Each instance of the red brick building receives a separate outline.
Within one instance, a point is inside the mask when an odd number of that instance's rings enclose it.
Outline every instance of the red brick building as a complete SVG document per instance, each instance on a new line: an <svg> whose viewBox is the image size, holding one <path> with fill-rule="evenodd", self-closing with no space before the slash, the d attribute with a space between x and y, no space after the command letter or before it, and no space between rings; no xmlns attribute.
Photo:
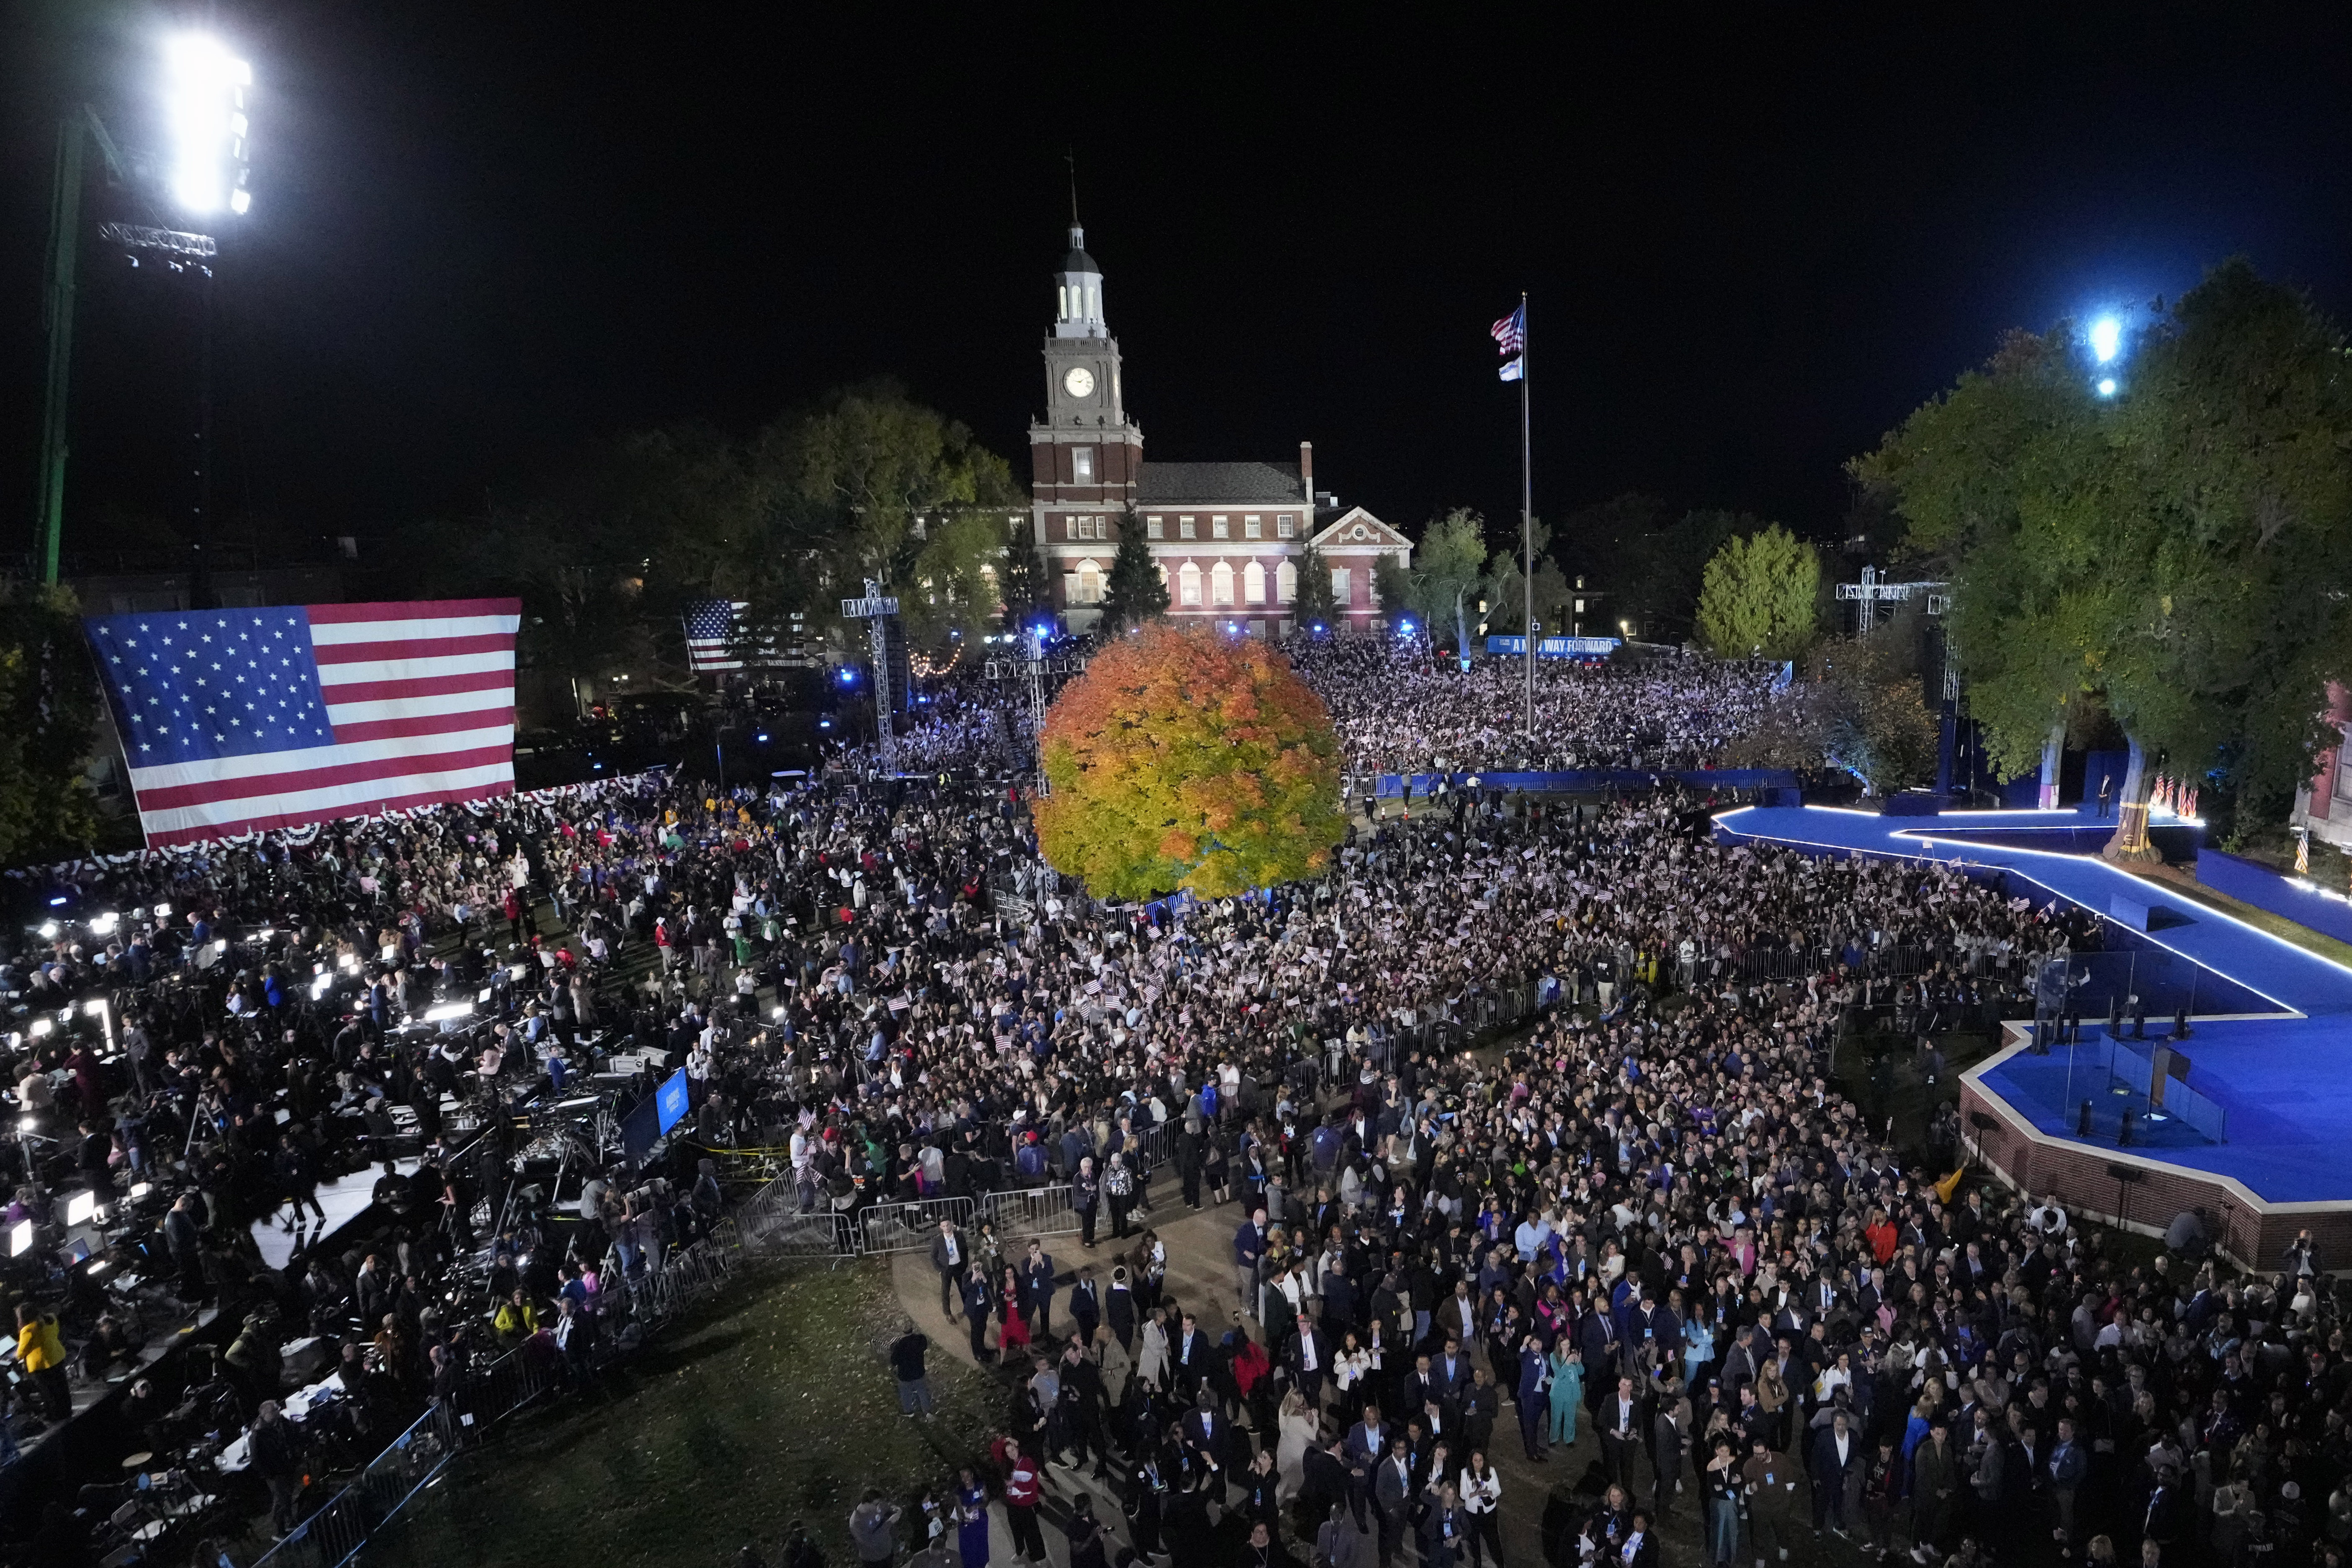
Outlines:
<svg viewBox="0 0 2352 1568"><path fill-rule="evenodd" d="M1146 462L1140 428L1125 409L1119 350L1106 323L1101 270L1084 247L1083 230L1076 226L1055 282L1055 321L1044 349L1047 412L1031 425L1034 538L1047 568L1055 605L1070 630L1086 630L1097 616L1122 527L1140 524L1170 595L1171 618L1223 621L1255 637L1282 636L1294 629L1298 554L1310 539L1323 552L1346 624L1363 628L1386 624L1371 583L1376 563L1384 555L1409 562L1412 542L1360 506L1342 510L1331 495L1315 490L1311 443L1301 441L1296 468L1263 462Z"/></svg>

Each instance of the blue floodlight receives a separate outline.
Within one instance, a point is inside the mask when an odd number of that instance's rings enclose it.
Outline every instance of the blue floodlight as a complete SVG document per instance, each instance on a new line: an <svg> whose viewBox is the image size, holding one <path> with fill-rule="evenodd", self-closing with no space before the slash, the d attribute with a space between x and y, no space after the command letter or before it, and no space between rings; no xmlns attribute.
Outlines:
<svg viewBox="0 0 2352 1568"><path fill-rule="evenodd" d="M761 743L765 743L769 742L770 738L769 733L761 732L755 736L756 741Z"/></svg>
<svg viewBox="0 0 2352 1568"><path fill-rule="evenodd" d="M2088 341L2096 361L2103 364L2115 359L2120 349L2122 324L2118 319L2108 316L2097 319L2089 329Z"/></svg>
<svg viewBox="0 0 2352 1568"><path fill-rule="evenodd" d="M1405 619L1401 622L1400 631L1402 635L1410 636L1414 629L1412 622L1409 619Z"/></svg>
<svg viewBox="0 0 2352 1568"><path fill-rule="evenodd" d="M839 673L839 680L844 686L854 685L856 678L856 672L853 667L844 667Z"/></svg>
<svg viewBox="0 0 2352 1568"><path fill-rule="evenodd" d="M829 729L833 726L833 722L829 718L821 720L818 727L821 729Z"/></svg>
<svg viewBox="0 0 2352 1568"><path fill-rule="evenodd" d="M2113 397L2117 392L2117 383L2113 377L2104 378L2096 384L2096 390L2102 397Z"/></svg>

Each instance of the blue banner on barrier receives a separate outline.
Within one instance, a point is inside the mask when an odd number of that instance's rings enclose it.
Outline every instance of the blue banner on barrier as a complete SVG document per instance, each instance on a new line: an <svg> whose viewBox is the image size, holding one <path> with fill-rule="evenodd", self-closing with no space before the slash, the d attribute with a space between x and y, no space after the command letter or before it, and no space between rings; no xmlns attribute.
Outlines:
<svg viewBox="0 0 2352 1568"><path fill-rule="evenodd" d="M1411 794L1416 797L1433 795L1441 780L1456 788L1487 788L1517 792L1601 793L1612 790L1650 788L1669 781L1704 789L1799 790L1801 784L1794 771L1771 769L1686 770L1671 772L1634 769L1596 769L1564 771L1481 771L1379 775L1372 793L1382 799ZM1793 796L1775 804L1799 804Z"/></svg>
<svg viewBox="0 0 2352 1568"><path fill-rule="evenodd" d="M1574 658L1604 657L1613 652L1620 645L1620 638L1601 637L1547 637L1538 639L1536 650L1538 658ZM1486 651L1491 655L1523 656L1527 650L1527 638L1522 635L1490 635L1486 639Z"/></svg>

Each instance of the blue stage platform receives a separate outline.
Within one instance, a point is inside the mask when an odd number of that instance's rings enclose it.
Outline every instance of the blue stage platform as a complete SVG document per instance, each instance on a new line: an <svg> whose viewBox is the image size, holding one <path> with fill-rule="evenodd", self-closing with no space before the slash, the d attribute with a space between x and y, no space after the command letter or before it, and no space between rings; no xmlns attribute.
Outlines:
<svg viewBox="0 0 2352 1568"><path fill-rule="evenodd" d="M2082 1047L2071 1069L2064 1047L2042 1057L2015 1048L1974 1071L1973 1078L2042 1136L2112 1158L2122 1156L2232 1179L2265 1204L2352 1202L2352 971L2085 854L2026 847L2035 828L2064 829L2081 822L2074 812L1966 812L1930 817L1884 816L1836 807L1735 808L1716 817L1719 839L1771 841L1822 854L1927 859L2006 871L2106 917L2121 899L2153 910L2148 931L2107 929L2121 943L2144 944L2196 973L2190 994L2216 1005L2191 1005L2193 1034L2177 1046L2194 1064L2188 1082L2226 1114L2226 1142L2211 1142L2178 1120L2148 1124L2141 1095L2111 1095L2107 1071ZM2135 1144L2116 1149L2117 1114L2127 1106L2136 1113ZM2074 1136L2081 1101L2094 1100L2093 1136ZM2168 1007L2159 1014L2151 1001L2150 1037L2169 1032ZM2094 1033L2104 1010L2085 1005L2084 1034Z"/></svg>

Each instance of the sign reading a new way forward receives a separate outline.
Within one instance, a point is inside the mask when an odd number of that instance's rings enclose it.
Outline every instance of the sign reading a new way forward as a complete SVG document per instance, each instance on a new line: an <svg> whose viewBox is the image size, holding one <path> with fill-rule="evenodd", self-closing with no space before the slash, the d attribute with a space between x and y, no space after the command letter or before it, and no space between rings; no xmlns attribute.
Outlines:
<svg viewBox="0 0 2352 1568"><path fill-rule="evenodd" d="M1538 658L1580 658L1608 656L1620 646L1620 638L1601 637L1546 637L1538 639L1535 652ZM1524 655L1527 650L1527 638L1520 635L1490 635L1486 639L1486 651L1491 655Z"/></svg>

